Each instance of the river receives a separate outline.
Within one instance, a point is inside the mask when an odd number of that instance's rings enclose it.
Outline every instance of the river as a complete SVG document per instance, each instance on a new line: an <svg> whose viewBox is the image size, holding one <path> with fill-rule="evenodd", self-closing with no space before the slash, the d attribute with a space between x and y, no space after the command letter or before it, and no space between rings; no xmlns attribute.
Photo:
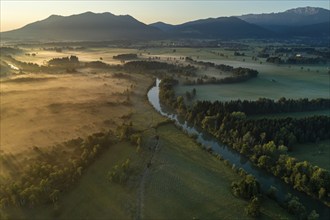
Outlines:
<svg viewBox="0 0 330 220"><path fill-rule="evenodd" d="M20 69L14 65L9 63L8 65L9 65L11 69L18 70Z"/></svg>
<svg viewBox="0 0 330 220"><path fill-rule="evenodd" d="M237 152L230 148L218 142L214 137L199 129L189 125L187 122L181 119L175 114L168 111L165 107L160 104L159 95L159 84L161 80L157 79L155 85L149 90L147 95L150 103L160 114L170 119L174 120L176 125L180 127L185 131L190 134L197 135L197 142L201 144L206 147L211 147L213 151L219 154L226 160L227 160L237 168L242 168L248 173L253 175L260 183L262 192L267 192L271 186L275 187L277 188L276 197L280 202L283 202L287 194L290 193L294 196L298 197L300 201L306 208L308 215L313 209L320 215L320 219L324 219L328 220L330 217L330 208L318 200L311 197L301 192L294 189L289 185L280 179L265 171L255 166L246 158Z"/></svg>

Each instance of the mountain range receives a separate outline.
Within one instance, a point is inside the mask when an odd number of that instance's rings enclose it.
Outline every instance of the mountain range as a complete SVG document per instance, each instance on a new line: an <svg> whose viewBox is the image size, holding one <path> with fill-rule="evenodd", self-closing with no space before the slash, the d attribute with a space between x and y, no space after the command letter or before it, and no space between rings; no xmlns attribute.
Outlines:
<svg viewBox="0 0 330 220"><path fill-rule="evenodd" d="M272 32L264 28L254 24L249 23L236 17L221 17L215 18L202 19L185 23L178 25L170 25L163 23L157 23L149 25L159 29L169 34L170 36L180 38L188 38L211 39L215 39L252 38L266 38L274 36Z"/></svg>
<svg viewBox="0 0 330 220"><path fill-rule="evenodd" d="M144 39L149 40L159 38L163 35L162 31L154 27L145 24L128 15L123 15L117 16L108 12L104 13L97 13L87 12L78 15L64 16L52 15L46 19L29 24L19 29L1 33L3 38L37 40L39 39L57 41L93 41L116 40L131 40L133 39L140 40Z"/></svg>
<svg viewBox="0 0 330 220"><path fill-rule="evenodd" d="M309 7L304 7L302 8L297 8L288 10L284 12L265 14L251 14L239 16L239 18L245 21L265 28L272 31L283 35L298 36L318 36L318 34L328 34L329 36L330 11L326 9L321 8Z"/></svg>
<svg viewBox="0 0 330 220"><path fill-rule="evenodd" d="M119 40L147 40L187 38L206 39L232 39L255 38L266 38L301 37L330 37L330 10L321 8L305 7L303 8L297 8L278 13L260 14L249 14L240 16L211 18L196 20L177 25L166 24L162 22L158 22L148 25L143 23L128 15L121 15L117 16L108 12L104 13L98 13L88 12L80 14L68 16L63 16L53 15L43 20L32 23L18 29L1 33L1 39L8 39L66 41L96 41Z"/></svg>

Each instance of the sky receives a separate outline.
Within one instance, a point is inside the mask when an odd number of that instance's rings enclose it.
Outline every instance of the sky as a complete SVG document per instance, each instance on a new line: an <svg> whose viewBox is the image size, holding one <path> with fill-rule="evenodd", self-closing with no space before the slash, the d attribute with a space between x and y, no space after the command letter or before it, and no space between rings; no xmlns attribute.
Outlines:
<svg viewBox="0 0 330 220"><path fill-rule="evenodd" d="M330 9L329 0L316 0L312 1L304 0L259 0L255 1L243 0L217 0L205 1L195 0L191 1L187 0L174 0L170 1L154 0L143 1L133 0L128 1L118 0L110 0L94 1L86 0L80 1L76 0L72 1L68 0L55 0L51 1L43 0L34 0L36 1L24 0L19 1L13 0L0 0L0 32L19 28L29 23L44 19L53 14L66 16L74 14L79 14L87 11L91 11L97 13L110 12L116 15L124 15L128 14L140 21L147 24L159 21L172 24L180 24L188 21L211 17L215 17L239 15L253 13L262 13L281 12L293 8L309 6Z"/></svg>

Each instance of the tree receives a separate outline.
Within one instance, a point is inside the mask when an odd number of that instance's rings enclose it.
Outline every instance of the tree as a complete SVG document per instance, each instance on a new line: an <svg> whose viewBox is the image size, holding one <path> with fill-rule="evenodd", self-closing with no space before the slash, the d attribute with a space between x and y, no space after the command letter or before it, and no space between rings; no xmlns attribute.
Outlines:
<svg viewBox="0 0 330 220"><path fill-rule="evenodd" d="M271 159L270 157L266 155L261 155L263 156L259 157L258 162L258 166L261 167L266 167L271 165Z"/></svg>
<svg viewBox="0 0 330 220"><path fill-rule="evenodd" d="M31 194L29 197L29 201L32 208L33 207L38 203L38 200L35 194Z"/></svg>
<svg viewBox="0 0 330 220"><path fill-rule="evenodd" d="M49 195L49 197L53 203L54 204L57 202L59 197L60 191L56 189L52 190L54 191Z"/></svg>
<svg viewBox="0 0 330 220"><path fill-rule="evenodd" d="M2 198L0 201L0 208L2 209L6 208L9 204L9 202L8 198Z"/></svg>
<svg viewBox="0 0 330 220"><path fill-rule="evenodd" d="M257 217L260 216L260 201L258 197L253 197L249 204L248 205L245 210L247 214L248 215L253 217Z"/></svg>
<svg viewBox="0 0 330 220"><path fill-rule="evenodd" d="M239 111L235 112L233 112L232 111L231 116L238 119L245 119L246 118L246 114L244 112L240 112Z"/></svg>
<svg viewBox="0 0 330 220"><path fill-rule="evenodd" d="M250 199L256 196L260 193L260 186L256 179L251 175L246 175L244 179L239 182L233 182L231 185L232 190L234 195L246 199Z"/></svg>
<svg viewBox="0 0 330 220"><path fill-rule="evenodd" d="M286 146L282 145L281 144L278 148L279 153L282 154L287 154L288 150L288 148Z"/></svg>
<svg viewBox="0 0 330 220"><path fill-rule="evenodd" d="M196 95L196 90L197 89L193 88L192 93L193 97L197 96Z"/></svg>
<svg viewBox="0 0 330 220"><path fill-rule="evenodd" d="M272 141L268 142L269 143L263 145L263 149L264 153L270 156L273 156L276 150L276 146L274 142L275 141Z"/></svg>
<svg viewBox="0 0 330 220"><path fill-rule="evenodd" d="M314 209L310 214L307 219L310 220L315 220L319 219L319 215Z"/></svg>
<svg viewBox="0 0 330 220"><path fill-rule="evenodd" d="M216 117L214 116L207 116L202 120L202 124L201 122L203 128L209 130L213 129L215 126Z"/></svg>
<svg viewBox="0 0 330 220"><path fill-rule="evenodd" d="M42 179L40 182L40 187L44 192L48 191L50 184L48 179Z"/></svg>
<svg viewBox="0 0 330 220"><path fill-rule="evenodd" d="M72 57L71 55L69 59L71 63L79 63L79 60L77 56L72 55Z"/></svg>
<svg viewBox="0 0 330 220"><path fill-rule="evenodd" d="M303 217L306 215L305 207L300 203L299 198L295 197L291 197L287 203L287 205L288 211L296 216Z"/></svg>
<svg viewBox="0 0 330 220"><path fill-rule="evenodd" d="M319 199L323 199L326 195L326 191L322 186L319 191Z"/></svg>
<svg viewBox="0 0 330 220"><path fill-rule="evenodd" d="M82 174L82 172L83 168L81 166L77 168L77 172L80 177Z"/></svg>
<svg viewBox="0 0 330 220"><path fill-rule="evenodd" d="M267 196L271 198L276 200L276 195L278 191L278 189L276 187L272 186L270 186L269 190L267 192Z"/></svg>

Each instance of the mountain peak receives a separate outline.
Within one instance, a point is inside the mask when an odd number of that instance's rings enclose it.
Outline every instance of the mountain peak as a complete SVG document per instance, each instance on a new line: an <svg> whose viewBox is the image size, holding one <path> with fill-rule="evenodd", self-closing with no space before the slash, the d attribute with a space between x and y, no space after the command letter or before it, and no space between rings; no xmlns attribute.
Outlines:
<svg viewBox="0 0 330 220"><path fill-rule="evenodd" d="M315 7L311 7L307 6L309 7L301 7L293 9L288 10L285 12L292 13L299 15L313 15L317 14L322 10L326 10L324 9Z"/></svg>
<svg viewBox="0 0 330 220"><path fill-rule="evenodd" d="M48 20L55 20L59 18L62 18L63 16L52 14L54 15L50 15L47 19Z"/></svg>
<svg viewBox="0 0 330 220"><path fill-rule="evenodd" d="M159 21L151 24L149 25L172 25L161 21Z"/></svg>
<svg viewBox="0 0 330 220"><path fill-rule="evenodd" d="M329 22L330 11L326 9L322 8L310 7L299 7L301 8L296 8L288 10L283 12L264 14L253 14L245 15L238 17L250 23L256 24L264 27L277 26L300 26L317 24L327 22Z"/></svg>
<svg viewBox="0 0 330 220"><path fill-rule="evenodd" d="M109 12L97 13L90 11L86 11L86 12L79 14L77 14L69 16L69 17L74 16L115 16L115 15Z"/></svg>
<svg viewBox="0 0 330 220"><path fill-rule="evenodd" d="M154 27L166 32L170 30L175 26L170 24L169 24L168 24L160 21L156 22L148 25Z"/></svg>
<svg viewBox="0 0 330 220"><path fill-rule="evenodd" d="M85 12L78 15L95 15L96 13L90 11L87 11Z"/></svg>

